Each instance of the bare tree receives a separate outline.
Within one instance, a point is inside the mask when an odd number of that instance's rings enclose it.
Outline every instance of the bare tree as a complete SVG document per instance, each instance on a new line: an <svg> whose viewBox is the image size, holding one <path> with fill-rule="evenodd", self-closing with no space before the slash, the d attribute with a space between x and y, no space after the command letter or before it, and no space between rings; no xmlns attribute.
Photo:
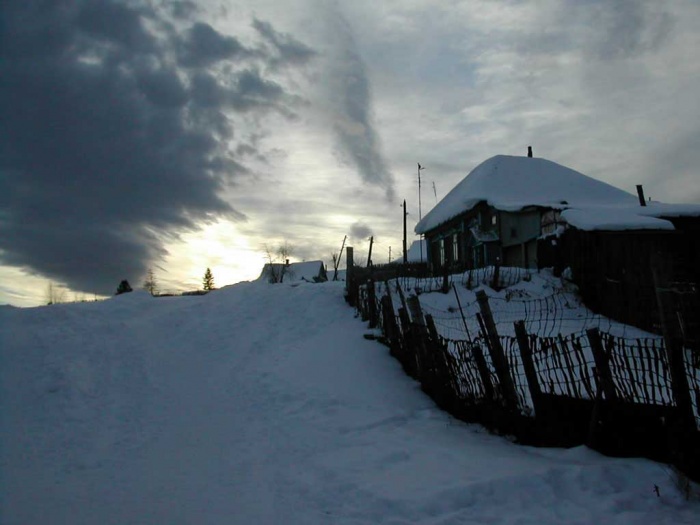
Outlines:
<svg viewBox="0 0 700 525"><path fill-rule="evenodd" d="M143 284L143 288L149 292L153 296L157 295L158 291L158 287L156 279L153 272L152 268L149 268L147 274L146 278Z"/></svg>
<svg viewBox="0 0 700 525"><path fill-rule="evenodd" d="M272 249L267 243L263 245L265 252L268 265L268 274L267 276L270 283L279 283L283 282L285 274L289 272L289 260L293 252L293 247L289 242L285 240L284 243L279 245L276 249Z"/></svg>
<svg viewBox="0 0 700 525"><path fill-rule="evenodd" d="M45 294L46 305L56 304L64 302L65 296L65 291L58 286L52 282L48 282Z"/></svg>
<svg viewBox="0 0 700 525"><path fill-rule="evenodd" d="M279 245L277 249L277 254L283 263L289 264L289 258L293 255L294 247L289 242L285 240L283 244Z"/></svg>
<svg viewBox="0 0 700 525"><path fill-rule="evenodd" d="M293 252L293 246L285 239L284 243L278 246L277 253L282 263L279 281L281 283L283 281L285 274L289 272L290 258Z"/></svg>

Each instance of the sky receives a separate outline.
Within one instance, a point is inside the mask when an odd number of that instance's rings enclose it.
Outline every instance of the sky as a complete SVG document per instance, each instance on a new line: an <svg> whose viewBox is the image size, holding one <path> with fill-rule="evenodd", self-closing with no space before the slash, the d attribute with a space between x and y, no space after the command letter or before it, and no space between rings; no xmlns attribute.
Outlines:
<svg viewBox="0 0 700 525"><path fill-rule="evenodd" d="M475 166L496 154L525 155L530 144L536 154L631 192L638 183L654 201L700 203L700 55L700 4L695 1L454 1L438 6L429 0L336 2L315 0L191 1L48 0L2 3L0 18L0 302L24 307L46 303L49 282L69 301L113 294L122 278L139 288L151 267L162 292L200 288L205 269L211 267L217 286L257 277L270 250L286 242L293 247L293 260L330 259L345 237L364 263L372 235L374 263L401 256L402 200L407 199L410 228ZM423 166L420 210L418 203L417 162Z"/></svg>

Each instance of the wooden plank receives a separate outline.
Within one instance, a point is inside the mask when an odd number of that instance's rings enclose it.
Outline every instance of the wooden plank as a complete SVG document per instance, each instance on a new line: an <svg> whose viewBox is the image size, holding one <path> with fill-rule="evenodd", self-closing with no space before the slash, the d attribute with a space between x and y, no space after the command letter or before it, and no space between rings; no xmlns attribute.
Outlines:
<svg viewBox="0 0 700 525"><path fill-rule="evenodd" d="M651 262L651 266L662 329L674 400L681 414L683 430L689 435L697 429L684 362L683 348L676 334L674 327L675 308L670 299L668 291L670 270L668 259L663 259L662 254L655 254Z"/></svg>
<svg viewBox="0 0 700 525"><path fill-rule="evenodd" d="M542 394L539 383L536 370L532 356L532 351L525 326L524 321L517 321L514 325L518 345L528 386L536 416L538 412L538 407Z"/></svg>
<svg viewBox="0 0 700 525"><path fill-rule="evenodd" d="M513 410L517 410L518 404L517 394L510 374L509 369L500 340L489 304L487 294L482 290L478 290L476 296L490 343L489 348L494 366L498 377L501 388L501 392L507 407Z"/></svg>
<svg viewBox="0 0 700 525"><path fill-rule="evenodd" d="M654 376L651 371L647 369L645 362L649 363L649 351L646 347L646 345L641 339L637 339L637 345L639 345L639 363L642 369L642 375L647 378L645 382L648 386L644 390L648 390L646 400L654 406L656 403L656 387L654 383Z"/></svg>
<svg viewBox="0 0 700 525"><path fill-rule="evenodd" d="M494 400L495 394L489 371L481 346L477 343L471 343L468 347L472 354L482 383L487 400Z"/></svg>
<svg viewBox="0 0 700 525"><path fill-rule="evenodd" d="M608 357L603 347L599 331L595 328L591 328L586 331L594 358L596 364L596 368L600 385L607 401L612 401L618 400L608 362Z"/></svg>
<svg viewBox="0 0 700 525"><path fill-rule="evenodd" d="M374 280L371 279L367 281L367 301L368 311L367 315L369 322L369 328L375 328L378 323L377 306L375 290L375 285Z"/></svg>
<svg viewBox="0 0 700 525"><path fill-rule="evenodd" d="M581 343L581 337L572 338L572 346L575 348L582 380L588 396L590 399L594 399L595 393L589 372L588 367Z"/></svg>

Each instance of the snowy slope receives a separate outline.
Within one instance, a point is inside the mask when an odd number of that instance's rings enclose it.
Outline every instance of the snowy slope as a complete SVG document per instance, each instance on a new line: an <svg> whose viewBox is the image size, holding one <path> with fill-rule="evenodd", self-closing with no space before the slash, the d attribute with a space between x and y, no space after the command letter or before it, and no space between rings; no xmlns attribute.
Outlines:
<svg viewBox="0 0 700 525"><path fill-rule="evenodd" d="M244 283L202 296L155 299L139 291L102 302L23 309L0 307L0 524L326 524L570 523L661 524L697 523L698 507L684 501L675 493L665 467L648 461L604 458L584 448L565 450L524 448L485 433L482 428L458 422L436 409L380 344L362 339L363 325L342 300L342 283L279 285ZM661 498L652 493L655 483L660 486Z"/></svg>

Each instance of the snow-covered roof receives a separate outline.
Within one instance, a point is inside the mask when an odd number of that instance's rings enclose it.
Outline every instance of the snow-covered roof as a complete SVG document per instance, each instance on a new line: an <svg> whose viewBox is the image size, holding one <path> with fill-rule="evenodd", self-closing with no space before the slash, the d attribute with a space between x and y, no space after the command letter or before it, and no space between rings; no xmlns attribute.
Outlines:
<svg viewBox="0 0 700 525"><path fill-rule="evenodd" d="M636 212L641 206L634 208L613 209L607 208L569 209L562 211L561 218L568 224L580 230L589 231L597 230L602 231L647 230L674 230L673 224L667 220L642 215Z"/></svg>
<svg viewBox="0 0 700 525"><path fill-rule="evenodd" d="M645 206L640 206L637 196L546 159L498 155L483 162L473 170L428 213L416 226L415 231L419 234L425 233L483 202L501 211L518 211L530 206L536 206L562 210L562 219L572 226L582 230L674 230L674 225L665 218L684 217L700 217L700 205L650 202Z"/></svg>
<svg viewBox="0 0 700 525"><path fill-rule="evenodd" d="M282 263L265 264L258 280L267 280L270 276L271 266L276 272L280 272L284 267L284 282L294 282L303 281L314 282L316 278L321 277L324 271L324 265L321 260L291 263L287 267Z"/></svg>
<svg viewBox="0 0 700 525"><path fill-rule="evenodd" d="M656 202L649 202L643 207L638 204L634 206L622 206L618 208L604 207L572 208L562 211L561 216L564 221L577 229L590 231L657 230L675 230L674 225L668 218L691 217L700 217L700 205L686 204L668 204Z"/></svg>
<svg viewBox="0 0 700 525"><path fill-rule="evenodd" d="M408 251L408 262L425 262L428 258L428 250L427 245L425 241L413 241ZM403 257L401 257L400 261L403 262ZM423 246L423 250L421 252L421 245Z"/></svg>

